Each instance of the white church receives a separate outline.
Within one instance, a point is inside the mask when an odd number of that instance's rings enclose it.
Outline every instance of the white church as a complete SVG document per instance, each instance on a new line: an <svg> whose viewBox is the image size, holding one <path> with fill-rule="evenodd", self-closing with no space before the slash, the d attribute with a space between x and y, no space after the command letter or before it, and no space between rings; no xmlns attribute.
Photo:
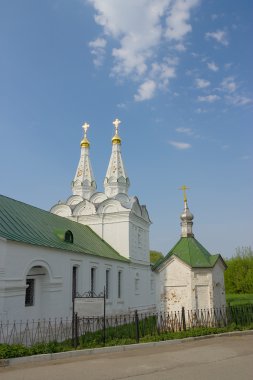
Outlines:
<svg viewBox="0 0 253 380"><path fill-rule="evenodd" d="M186 310L191 309L216 308L225 306L224 272L226 265L220 255L212 255L196 240L192 231L193 216L189 210L184 187L184 208L181 218L181 238L165 257L154 265L150 265L149 230L151 223L146 206L141 205L137 197L128 195L128 191L130 184L121 155L121 139L119 135L119 126L120 122L117 118L113 123L115 128L115 133L112 139L112 151L104 181L104 192L97 192L89 154L90 144L87 138L88 123L83 124L84 136L81 142L81 154L72 185L72 195L64 202L54 205L49 212L1 195L0 200L0 321L25 320L60 317L71 317L73 308L73 294L81 293L100 294L105 288L107 315L137 311L160 311L167 312L179 310L184 306Z"/></svg>

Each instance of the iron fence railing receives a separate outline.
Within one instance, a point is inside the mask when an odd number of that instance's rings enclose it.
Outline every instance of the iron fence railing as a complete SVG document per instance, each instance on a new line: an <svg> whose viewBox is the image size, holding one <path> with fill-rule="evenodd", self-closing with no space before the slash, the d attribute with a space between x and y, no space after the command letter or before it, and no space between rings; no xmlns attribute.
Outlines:
<svg viewBox="0 0 253 380"><path fill-rule="evenodd" d="M186 310L183 308L179 311L167 313L143 313L135 311L135 313L103 317L89 317L79 318L76 313L72 319L55 319L32 321L28 321L0 322L0 343L15 344L22 344L26 346L31 346L38 343L60 342L69 341L75 346L79 343L89 346L89 343L96 343L100 345L115 339L133 340L139 342L140 338L150 335L157 335L166 332L173 332L199 328L224 327L234 324L241 327L253 324L253 305L247 306L233 307L226 307L219 309Z"/></svg>

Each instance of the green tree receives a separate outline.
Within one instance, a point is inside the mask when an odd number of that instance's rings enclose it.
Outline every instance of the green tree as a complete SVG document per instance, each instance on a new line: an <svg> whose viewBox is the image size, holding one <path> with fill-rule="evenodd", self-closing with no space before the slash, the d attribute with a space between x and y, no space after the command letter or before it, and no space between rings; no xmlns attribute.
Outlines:
<svg viewBox="0 0 253 380"><path fill-rule="evenodd" d="M151 250L150 253L150 260L151 264L155 264L158 260L162 259L164 256L161 252L153 250Z"/></svg>
<svg viewBox="0 0 253 380"><path fill-rule="evenodd" d="M243 293L253 293L253 252L251 247L242 247L236 249L236 254L231 259L225 260L228 267L225 273L225 285L227 293L234 293L238 294Z"/></svg>

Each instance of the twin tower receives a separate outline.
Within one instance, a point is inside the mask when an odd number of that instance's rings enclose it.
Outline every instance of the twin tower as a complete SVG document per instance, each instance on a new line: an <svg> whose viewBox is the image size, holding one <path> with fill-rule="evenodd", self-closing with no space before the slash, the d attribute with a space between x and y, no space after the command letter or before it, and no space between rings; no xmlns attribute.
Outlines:
<svg viewBox="0 0 253 380"><path fill-rule="evenodd" d="M120 145L121 147L121 139L118 132L120 120L116 119L113 123L115 127L115 133L112 139L112 152L104 183L105 194L109 197L113 197L120 193L127 194L130 183L125 170L121 155ZM87 129L89 128L89 124L85 123L83 126L84 132L84 137L81 142L81 155L75 176L72 185L72 189L73 195L77 195L81 196L85 199L89 200L96 191L96 184L91 165L89 155L89 150L90 144L87 138Z"/></svg>
<svg viewBox="0 0 253 380"><path fill-rule="evenodd" d="M121 139L118 132L120 120L116 119L113 123L115 128L115 133L112 139L112 151L108 167L104 181L104 192L97 192L96 182L93 173L89 155L90 144L86 134L89 126L86 122L83 126L84 132L84 136L81 142L81 151L80 158L72 185L72 194L65 202L61 202L53 206L50 211L55 214L59 215L89 226L103 239L109 243L119 253L134 262L149 265L149 227L151 223L146 207L140 204L137 196L129 197L128 192L130 182L125 170L121 154Z"/></svg>

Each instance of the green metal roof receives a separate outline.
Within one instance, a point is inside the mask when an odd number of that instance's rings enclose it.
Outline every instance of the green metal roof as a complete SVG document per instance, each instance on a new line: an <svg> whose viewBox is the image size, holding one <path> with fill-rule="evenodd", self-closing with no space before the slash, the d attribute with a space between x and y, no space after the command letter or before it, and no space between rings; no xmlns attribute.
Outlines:
<svg viewBox="0 0 253 380"><path fill-rule="evenodd" d="M43 246L83 254L87 254L125 262L129 262L129 260L122 256L107 243L102 239L89 227L63 217L61 217L46 211L10 198L0 195L0 236L9 240L16 241L39 246ZM73 243L65 242L65 234L68 230L72 232L73 236Z"/></svg>
<svg viewBox="0 0 253 380"><path fill-rule="evenodd" d="M219 257L222 259L220 254L212 255L193 237L181 237L177 243L169 252L164 258L160 260L153 266L153 270L157 269L164 263L169 260L172 255L174 255L180 259L188 265L193 268L212 268L217 261Z"/></svg>

